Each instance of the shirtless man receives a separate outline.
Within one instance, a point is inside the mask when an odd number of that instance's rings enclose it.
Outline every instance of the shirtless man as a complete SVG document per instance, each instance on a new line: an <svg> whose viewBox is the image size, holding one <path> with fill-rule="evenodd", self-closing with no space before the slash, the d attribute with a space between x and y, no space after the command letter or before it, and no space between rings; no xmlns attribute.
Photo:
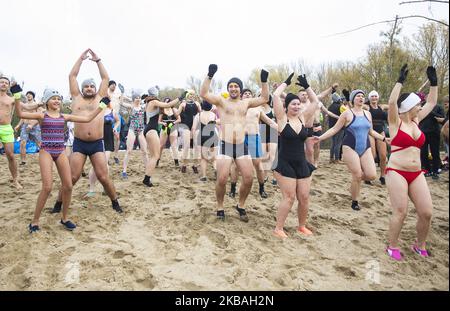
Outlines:
<svg viewBox="0 0 450 311"><path fill-rule="evenodd" d="M307 128L309 137L315 136L319 137L322 133L322 129L320 121L320 116L321 110L330 117L337 119L340 117L331 112L323 105L321 101L327 96L337 91L338 85L336 82L333 86L324 91L317 96L320 102L314 114L309 118L305 122L305 127ZM320 151L320 145L318 144L314 145L313 141L311 139L307 139L305 144L306 158L309 163L311 163L316 167L318 166ZM306 106L310 104L306 91L300 91L298 95L302 103Z"/></svg>
<svg viewBox="0 0 450 311"><path fill-rule="evenodd" d="M110 80L108 84L108 97L110 98L111 102L112 109L118 116L119 114L119 123L120 121L120 109L122 101L122 95L116 88L116 83L114 80ZM120 145L120 137L121 125L119 125L118 130L114 132L114 161L117 166L120 162L118 157L118 153Z"/></svg>
<svg viewBox="0 0 450 311"><path fill-rule="evenodd" d="M40 147L41 139L41 132L38 120L21 119L18 125L14 128L17 133L20 129L20 153L21 161L20 165L26 165L26 145L29 139L34 141L38 147ZM36 108L35 93L31 91L27 91L26 96L27 101L22 107L23 111L30 112L42 112L44 108L40 107ZM35 109L30 109L30 107L33 108Z"/></svg>
<svg viewBox="0 0 450 311"><path fill-rule="evenodd" d="M9 169L12 176L12 182L13 186L17 189L22 189L22 187L18 181L17 164L14 157L14 131L11 125L12 117L12 110L14 106L14 98L10 97L7 93L10 86L10 80L5 77L0 77L0 141L3 145L8 161Z"/></svg>
<svg viewBox="0 0 450 311"><path fill-rule="evenodd" d="M269 197L265 191L264 184L265 174L262 165L263 153L260 132L260 120L275 129L278 128L276 123L265 114L262 107L259 106L255 108L249 108L246 115L245 140L245 144L246 144L254 166L259 184L259 193L262 199ZM234 166L236 172L232 173L232 188L229 196L234 198L237 178L238 176L237 167ZM252 92L248 89L243 89L242 100L254 98Z"/></svg>
<svg viewBox="0 0 450 311"><path fill-rule="evenodd" d="M74 132L73 154L70 159L73 186L79 179L81 174L87 157L89 157L96 175L98 179L103 186L106 193L112 201L112 208L119 213L123 212L118 202L115 188L111 180L108 175L108 171L103 142L104 117L102 112L94 120L89 123L75 123ZM87 49L78 59L69 75L69 85L72 98L72 113L75 115L88 115L97 108L101 99L107 95L109 79L107 72L100 59L91 49ZM77 80L78 73L84 60L88 59L90 53L90 60L96 63L102 80L98 92L95 83L93 79L89 79L82 82L80 91ZM62 203L60 192L52 212L60 212Z"/></svg>
<svg viewBox="0 0 450 311"><path fill-rule="evenodd" d="M217 179L216 188L217 210L217 217L220 221L225 219L225 214L223 205L227 182L233 158L242 176L242 183L239 194L239 203L236 208L242 221L248 222L248 217L245 208L245 202L247 197L251 190L253 177L252 166L252 162L245 144L245 131L246 115L249 108L254 108L262 105L269 101L269 88L267 82L269 73L263 69L261 73L262 90L260 98L241 99L241 93L243 89L242 81L237 78L233 78L227 83L227 89L230 97L226 99L220 96L211 94L209 91L212 79L218 68L214 63L209 66L208 75L203 82L200 91L200 95L203 99L217 107L221 119L220 130L219 153L217 159Z"/></svg>

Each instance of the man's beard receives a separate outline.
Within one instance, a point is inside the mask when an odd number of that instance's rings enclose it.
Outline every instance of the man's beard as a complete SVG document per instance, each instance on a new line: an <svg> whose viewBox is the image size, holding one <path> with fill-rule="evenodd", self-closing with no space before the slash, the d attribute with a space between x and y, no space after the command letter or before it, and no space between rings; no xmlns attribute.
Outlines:
<svg viewBox="0 0 450 311"><path fill-rule="evenodd" d="M86 94L84 93L82 94L84 98L91 99L95 97L97 95L95 94Z"/></svg>

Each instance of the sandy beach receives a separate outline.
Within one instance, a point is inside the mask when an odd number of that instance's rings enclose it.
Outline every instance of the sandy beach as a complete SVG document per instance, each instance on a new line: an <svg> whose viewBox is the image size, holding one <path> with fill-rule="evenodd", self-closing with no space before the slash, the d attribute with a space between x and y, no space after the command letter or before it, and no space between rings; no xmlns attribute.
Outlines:
<svg viewBox="0 0 450 311"><path fill-rule="evenodd" d="M153 178L156 188L146 188L142 185L143 167L139 150L132 153L128 171L129 179L125 181L120 179L121 166L113 165L110 173L118 190L124 214L120 215L113 211L108 197L102 194L101 184L95 198L83 199L88 189L88 178L82 178L74 188L70 217L78 226L74 232L67 232L59 223L59 215L52 215L47 212L53 206L59 186L59 179L54 168L55 181L51 196L41 217L41 232L30 236L26 227L31 221L41 184L37 155L28 155L28 165L19 167L23 190L17 191L10 186L6 156L0 156L0 290L261 290L449 290L449 172L442 174L439 181L428 180L433 200L434 212L428 246L431 257L424 260L409 249L415 238L415 212L412 204L401 235L401 247L406 259L402 263L394 262L384 254L390 211L386 188L377 181L372 186L362 185L361 212L351 211L348 189L351 177L345 166L328 164L328 150L323 150L320 167L313 175L309 224L315 236L305 238L296 234L297 216L295 205L288 218L286 228L289 239L281 241L271 235L275 222L276 208L281 196L277 187L268 184L265 188L270 198L263 200L258 197L256 179L247 202L250 223L242 223L233 207L237 201L226 196L225 202L227 218L225 222L216 221L213 170L208 171L209 182L201 183L191 169L186 175L175 169L169 154L166 150Z"/></svg>

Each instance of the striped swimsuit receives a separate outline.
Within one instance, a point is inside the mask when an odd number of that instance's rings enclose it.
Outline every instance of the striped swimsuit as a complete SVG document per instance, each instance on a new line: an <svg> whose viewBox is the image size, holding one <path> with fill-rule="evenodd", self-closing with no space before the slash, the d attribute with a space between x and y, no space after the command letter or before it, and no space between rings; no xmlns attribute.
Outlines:
<svg viewBox="0 0 450 311"><path fill-rule="evenodd" d="M61 114L58 118L51 118L46 112L44 118L41 125L41 135L42 141L41 148L50 154L55 162L58 158L60 154L64 152L65 148L64 142L65 122L64 118Z"/></svg>

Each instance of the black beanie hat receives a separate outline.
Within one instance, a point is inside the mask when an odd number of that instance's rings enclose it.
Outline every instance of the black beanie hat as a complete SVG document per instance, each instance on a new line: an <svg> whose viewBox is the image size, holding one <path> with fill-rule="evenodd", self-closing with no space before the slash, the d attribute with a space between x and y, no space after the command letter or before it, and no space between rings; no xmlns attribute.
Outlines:
<svg viewBox="0 0 450 311"><path fill-rule="evenodd" d="M290 93L286 95L285 102L285 108L287 109L288 106L291 101L296 99L300 100L298 96L294 94Z"/></svg>
<svg viewBox="0 0 450 311"><path fill-rule="evenodd" d="M235 78L230 79L228 83L227 84L227 91L229 87L229 86L231 83L235 83L239 85L241 92L242 94L243 88L243 83L239 78L233 77Z"/></svg>

